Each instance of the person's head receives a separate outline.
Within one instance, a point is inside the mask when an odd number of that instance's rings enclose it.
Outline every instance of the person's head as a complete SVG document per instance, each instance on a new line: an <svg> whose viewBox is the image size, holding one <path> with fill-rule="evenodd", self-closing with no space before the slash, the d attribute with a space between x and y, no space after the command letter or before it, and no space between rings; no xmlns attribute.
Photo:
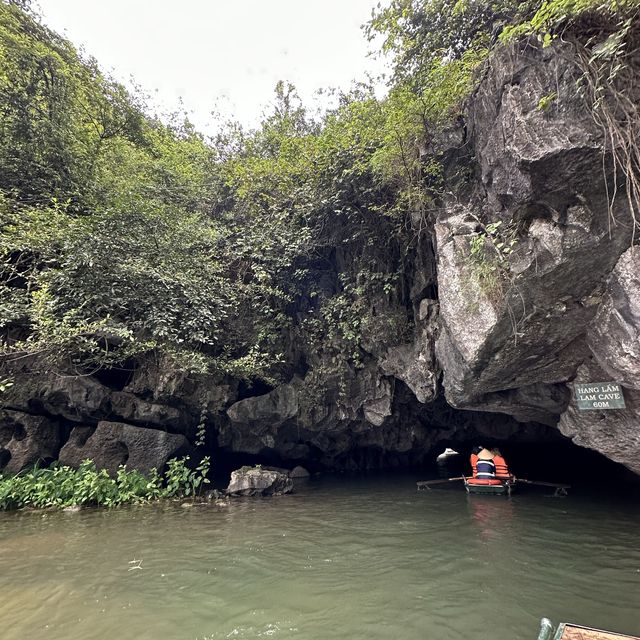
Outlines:
<svg viewBox="0 0 640 640"><path fill-rule="evenodd" d="M495 456L500 456L502 455L500 451L497 447L495 447L491 449L491 453Z"/></svg>
<svg viewBox="0 0 640 640"><path fill-rule="evenodd" d="M472 453L476 455L480 453L484 448L483 446L477 445L473 447L472 452Z"/></svg>

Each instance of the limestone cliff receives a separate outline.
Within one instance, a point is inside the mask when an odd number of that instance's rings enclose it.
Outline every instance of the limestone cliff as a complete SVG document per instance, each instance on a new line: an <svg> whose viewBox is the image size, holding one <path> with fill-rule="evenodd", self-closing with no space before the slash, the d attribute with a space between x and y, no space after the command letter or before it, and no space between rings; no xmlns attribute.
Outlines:
<svg viewBox="0 0 640 640"><path fill-rule="evenodd" d="M536 421L556 426L576 443L596 450L638 472L638 408L640 373L638 357L638 316L640 250L631 246L633 223L629 202L624 198L613 199L615 167L602 130L577 88L581 72L568 45L552 48L530 47L524 50L504 50L492 59L484 80L470 102L467 121L476 180L469 198L449 203L436 223L441 330L437 350L446 397L453 406L506 413L522 421ZM613 380L623 385L627 410L579 413L571 399L571 382ZM473 238L498 221L502 224L489 240L490 250L511 239L513 251L499 256L499 273L481 274L471 254ZM556 95L552 108L540 108L541 97Z"/></svg>
<svg viewBox="0 0 640 640"><path fill-rule="evenodd" d="M616 169L611 149L587 102L576 89L581 71L569 46L543 47L526 43L500 49L483 68L478 88L469 99L457 128L432 145L444 164L448 188L437 214L420 229L423 238L403 273L410 293L402 309L381 304L378 313L412 315L411 335L384 342L374 333L362 337L366 357L337 371L330 366L328 352L297 353L291 379L273 389L223 378L191 378L154 359L137 362L131 371L66 378L38 370L36 360L14 365L15 385L4 395L0 426L0 465L13 472L40 459L76 462L91 456L110 469L128 460L145 469L194 444L198 423L207 427L206 446L220 456L241 453L327 468L356 469L421 463L437 442L468 442L477 437L519 441L544 441L566 437L640 473L640 249L631 245L633 222L628 200L614 196ZM578 412L572 399L572 382L613 380L623 386L626 410Z"/></svg>

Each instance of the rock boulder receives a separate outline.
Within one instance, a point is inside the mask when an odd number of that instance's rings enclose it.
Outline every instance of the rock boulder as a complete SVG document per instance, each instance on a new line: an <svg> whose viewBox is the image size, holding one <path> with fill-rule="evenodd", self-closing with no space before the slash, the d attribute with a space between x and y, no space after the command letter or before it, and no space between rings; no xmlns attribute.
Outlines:
<svg viewBox="0 0 640 640"><path fill-rule="evenodd" d="M61 450L59 458L61 463L77 468L84 459L92 459L98 468L104 468L111 474L115 474L119 465L126 465L128 469L136 469L144 473L149 472L152 468L162 469L169 458L178 455L189 447L186 438L180 434L171 434L160 430L142 428L115 422L100 421L96 427L77 427L73 429L69 440Z"/></svg>
<svg viewBox="0 0 640 640"><path fill-rule="evenodd" d="M270 469L265 469L257 467L244 467L232 472L230 483L227 489L227 494L235 496L251 496L278 495L288 493L293 489L293 482L287 473Z"/></svg>
<svg viewBox="0 0 640 640"><path fill-rule="evenodd" d="M16 411L6 410L0 412L0 472L13 474L39 463L49 463L57 458L61 443L61 427L59 423L42 416L36 416Z"/></svg>

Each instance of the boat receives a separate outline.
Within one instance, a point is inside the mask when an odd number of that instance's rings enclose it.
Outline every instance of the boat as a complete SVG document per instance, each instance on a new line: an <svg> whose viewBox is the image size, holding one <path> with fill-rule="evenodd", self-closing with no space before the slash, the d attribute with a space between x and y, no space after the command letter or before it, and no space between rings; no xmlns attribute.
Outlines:
<svg viewBox="0 0 640 640"><path fill-rule="evenodd" d="M458 452L453 449L447 447L442 453L437 456L436 460L439 464L447 461L451 458L460 455Z"/></svg>
<svg viewBox="0 0 640 640"><path fill-rule="evenodd" d="M511 476L511 480L503 480L499 483L492 483L475 478L463 476L457 476L459 477L445 478L416 482L418 490L429 489L433 486L459 481L463 481L465 488L468 493L491 495L505 495L510 496L513 492L518 484L532 485L548 487L554 488L554 492L553 497L561 497L566 496L570 485L539 481L535 481Z"/></svg>
<svg viewBox="0 0 640 640"><path fill-rule="evenodd" d="M548 618L542 618L540 630L537 640L640 640L640 637L628 635L567 623L560 623L556 629L553 624Z"/></svg>
<svg viewBox="0 0 640 640"><path fill-rule="evenodd" d="M514 480L507 480L500 482L500 484L479 483L477 479L463 477L466 491L469 493L491 495L505 495L510 496L515 489L516 481Z"/></svg>

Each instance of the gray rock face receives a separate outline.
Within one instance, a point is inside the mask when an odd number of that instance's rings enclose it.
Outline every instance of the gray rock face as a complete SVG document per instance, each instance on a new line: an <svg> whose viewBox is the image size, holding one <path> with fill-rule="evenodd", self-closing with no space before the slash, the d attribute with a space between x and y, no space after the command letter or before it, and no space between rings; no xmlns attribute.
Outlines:
<svg viewBox="0 0 640 640"><path fill-rule="evenodd" d="M596 450L638 472L640 451L636 393L640 388L640 262L637 249L630 249L632 216L624 197L610 205L607 197L612 181L612 158L602 155L605 145L601 133L575 90L578 70L562 47L528 50L525 56L509 50L493 58L489 70L470 106L470 130L481 179L469 201L450 205L438 219L436 226L441 329L435 350L444 373L445 396L453 406L506 413L523 422L535 421L553 426L560 420L559 429L576 443ZM617 380L626 386L627 411L578 412L572 402L567 380L583 381ZM537 108L539 98L557 91L554 107L547 112ZM482 238L488 251L481 262L471 252ZM499 242L515 241L512 253L501 253ZM486 225L503 224L501 231L491 236Z"/></svg>
<svg viewBox="0 0 640 640"><path fill-rule="evenodd" d="M609 279L596 315L589 329L587 341L594 356L579 367L575 382L615 381L621 384L626 406L626 410L590 411L578 411L575 406L570 406L562 416L559 425L560 430L576 444L595 450L620 463L640 475L640 250L635 246L626 251L619 260Z"/></svg>
<svg viewBox="0 0 640 640"><path fill-rule="evenodd" d="M640 476L640 390L623 387L626 409L601 411L593 410L580 412L574 404L570 405L562 416L558 425L561 432L576 444L599 452L611 459L624 465ZM606 380L606 375L593 360L579 367L575 382L582 383Z"/></svg>
<svg viewBox="0 0 640 640"><path fill-rule="evenodd" d="M508 389L487 394L479 399L478 403L484 411L506 414L512 416L521 423L533 422L553 427L557 425L558 417L568 406L571 394L564 384L551 384L537 383L513 389Z"/></svg>
<svg viewBox="0 0 640 640"><path fill-rule="evenodd" d="M111 400L111 415L129 422L147 425L154 425L176 429L185 429L184 414L176 408L163 404L144 401L130 393L122 392L114 392L110 394Z"/></svg>
<svg viewBox="0 0 640 640"><path fill-rule="evenodd" d="M62 376L45 374L38 377L33 383L16 385L9 390L7 402L13 407L25 411L42 413L62 418L75 423L93 423L102 419L113 418L129 422L180 429L185 427L184 417L178 409L162 404L144 400L130 393L122 391L114 391L88 376Z"/></svg>
<svg viewBox="0 0 640 640"><path fill-rule="evenodd" d="M620 258L608 281L602 300L588 333L588 344L608 379L615 380L630 389L640 390L640 247L634 247L627 250Z"/></svg>
<svg viewBox="0 0 640 640"><path fill-rule="evenodd" d="M228 415L233 422L245 423L250 422L256 424L273 425L278 426L298 413L298 398L297 385L284 383L271 392L263 395L245 399L233 404L227 411Z"/></svg>
<svg viewBox="0 0 640 640"><path fill-rule="evenodd" d="M181 407L183 413L188 413L191 407L196 414L203 409L215 413L223 411L233 400L238 382L226 381L210 376L194 376L177 369L174 363L165 358L159 357L149 357L141 360L130 381L123 390L126 394L145 399L153 405L163 405L173 407Z"/></svg>
<svg viewBox="0 0 640 640"><path fill-rule="evenodd" d="M60 424L45 417L30 415L19 411L0 411L0 472L11 474L17 473L38 463L48 463L57 458L61 443L61 429Z"/></svg>
<svg viewBox="0 0 640 640"><path fill-rule="evenodd" d="M564 408L555 385L571 378L589 353L585 330L597 312L605 281L630 240L629 226L611 227L602 160L603 141L600 132L575 92L576 70L555 51L533 49L520 57L509 50L496 57L471 107L471 128L482 181L469 203L450 207L436 223L441 331L437 344L437 355L443 369L446 397L455 407L506 410L520 420L553 423ZM472 241L482 235L487 249L484 265L474 262L471 251ZM486 232L486 224L516 222L493 241ZM558 99L550 113L537 107L540 97L557 91ZM627 204L620 199L612 213L619 221L631 221ZM515 238L514 252L502 255L496 244ZM486 264L496 266L492 272L481 271ZM508 393L509 404L502 402ZM536 389L533 395L524 389Z"/></svg>
<svg viewBox="0 0 640 640"><path fill-rule="evenodd" d="M255 496L278 495L288 493L293 489L293 482L287 473L269 469L243 467L240 469L232 472L230 483L227 489L227 494L235 496Z"/></svg>
<svg viewBox="0 0 640 640"><path fill-rule="evenodd" d="M416 335L412 343L402 345L389 348L380 365L385 374L396 377L404 382L412 391L420 403L432 402L437 396L439 376L441 372L435 356L435 343L437 330L438 302L424 297L420 303L417 320Z"/></svg>
<svg viewBox="0 0 640 640"><path fill-rule="evenodd" d="M68 377L43 375L39 377L34 388L21 384L17 389L11 388L12 404L24 409L41 411L47 414L61 417L73 422L82 422L88 419L100 419L108 416L111 409L109 394L109 389L88 377Z"/></svg>
<svg viewBox="0 0 640 640"><path fill-rule="evenodd" d="M326 462L353 447L353 439L345 432L349 430L354 434L373 432L382 433L385 422L392 412L393 384L375 366L346 372L343 378L332 381L330 385L316 386L313 380L296 378L290 383L281 385L269 393L239 401L231 406L227 412L231 422L228 426L221 426L218 439L219 445L236 451L257 454L273 451L288 460L305 460L309 455L311 446L326 452Z"/></svg>
<svg viewBox="0 0 640 640"><path fill-rule="evenodd" d="M74 427L69 440L60 451L59 459L62 464L78 467L84 459L92 459L98 468L105 469L111 474L115 474L119 465L126 464L128 469L135 469L145 473L154 468L162 469L168 459L175 456L189 444L182 434L172 434L152 429L147 429L119 423L102 421L95 427Z"/></svg>

